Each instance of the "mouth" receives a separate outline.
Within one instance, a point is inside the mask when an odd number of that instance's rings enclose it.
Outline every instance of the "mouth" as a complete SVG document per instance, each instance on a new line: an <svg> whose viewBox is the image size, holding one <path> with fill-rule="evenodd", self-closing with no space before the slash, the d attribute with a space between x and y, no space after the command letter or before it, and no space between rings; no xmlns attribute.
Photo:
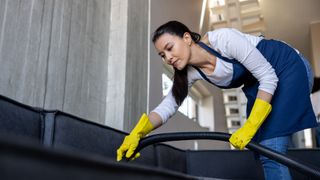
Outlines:
<svg viewBox="0 0 320 180"><path fill-rule="evenodd" d="M177 67L178 64L180 60L176 60L172 65L175 67Z"/></svg>

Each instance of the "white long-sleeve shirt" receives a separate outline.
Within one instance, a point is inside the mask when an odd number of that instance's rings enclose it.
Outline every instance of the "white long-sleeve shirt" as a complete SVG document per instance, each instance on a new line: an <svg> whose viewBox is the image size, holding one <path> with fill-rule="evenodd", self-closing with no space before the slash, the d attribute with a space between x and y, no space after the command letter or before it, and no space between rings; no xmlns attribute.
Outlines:
<svg viewBox="0 0 320 180"><path fill-rule="evenodd" d="M259 89L269 93L273 94L276 89L278 80L275 71L269 62L264 57L256 47L258 43L262 40L262 37L258 37L242 33L236 29L226 28L208 32L208 37L211 48L220 53L224 57L237 60L248 69L259 82ZM231 83L233 75L233 67L232 63L227 62L217 57L215 68L212 74L208 74L204 73L210 81L219 86L226 86ZM171 89L168 94L156 108L151 112L156 112L161 118L163 124L177 111L178 107L172 94ZM191 66L188 66L188 84L189 89L195 81L203 78L198 71Z"/></svg>

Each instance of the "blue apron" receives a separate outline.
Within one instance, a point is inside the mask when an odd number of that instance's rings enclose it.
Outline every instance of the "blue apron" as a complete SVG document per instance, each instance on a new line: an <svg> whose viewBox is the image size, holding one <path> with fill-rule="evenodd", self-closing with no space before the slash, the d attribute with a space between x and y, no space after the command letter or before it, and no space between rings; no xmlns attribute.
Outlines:
<svg viewBox="0 0 320 180"><path fill-rule="evenodd" d="M271 104L272 104L272 111L259 129L254 138L255 141L259 142L263 140L281 136L289 135L300 130L317 126L315 114L314 114L310 98L310 93L306 68L298 53L293 48L282 42L274 40L268 40L262 39L256 47L272 66L279 80L276 91L274 93ZM219 53L202 42L197 43L203 48L217 57L225 61L233 64L233 77L231 83L227 86L219 86L210 81L202 71L197 67L193 66L201 75L205 80L214 85L224 89L235 88L239 87L243 85L242 89L247 98L247 117L249 116L258 92L259 83L257 80L241 63L234 59L229 59L222 56Z"/></svg>

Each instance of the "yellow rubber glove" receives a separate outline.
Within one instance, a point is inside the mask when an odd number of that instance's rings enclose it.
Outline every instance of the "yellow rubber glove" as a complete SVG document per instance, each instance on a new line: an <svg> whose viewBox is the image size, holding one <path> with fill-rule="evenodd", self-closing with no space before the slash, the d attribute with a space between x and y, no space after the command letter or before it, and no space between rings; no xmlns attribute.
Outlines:
<svg viewBox="0 0 320 180"><path fill-rule="evenodd" d="M154 127L151 123L148 117L145 113L143 113L139 121L135 127L128 136L125 137L123 142L122 144L117 151L117 161L120 161L123 157L125 153L126 158L130 158L134 152L138 145L141 138L145 136L149 133L154 129ZM130 160L132 160L140 156L140 153L138 153Z"/></svg>
<svg viewBox="0 0 320 180"><path fill-rule="evenodd" d="M229 141L234 147L242 150L251 140L264 121L271 111L272 107L269 103L261 99L257 98L254 104L248 119L247 120L243 126L235 132L233 133L229 140Z"/></svg>

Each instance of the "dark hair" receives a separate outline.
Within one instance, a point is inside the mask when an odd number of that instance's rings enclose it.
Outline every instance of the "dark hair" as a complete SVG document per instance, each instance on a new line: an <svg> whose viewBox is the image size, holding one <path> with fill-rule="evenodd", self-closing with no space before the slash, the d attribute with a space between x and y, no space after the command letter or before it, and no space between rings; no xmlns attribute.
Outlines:
<svg viewBox="0 0 320 180"><path fill-rule="evenodd" d="M199 42L201 38L200 34L193 32L191 32L187 26L180 22L176 21L170 21L166 23L157 28L153 35L152 41L154 43L158 40L160 36L167 33L173 35L178 36L182 38L184 34L184 33L188 32L191 36L192 40L197 43L198 42ZM174 75L173 79L174 79L173 83L172 92L176 102L180 106L188 93L188 81L187 77L188 75L187 70L188 66L187 65L184 69L180 70L174 68Z"/></svg>

